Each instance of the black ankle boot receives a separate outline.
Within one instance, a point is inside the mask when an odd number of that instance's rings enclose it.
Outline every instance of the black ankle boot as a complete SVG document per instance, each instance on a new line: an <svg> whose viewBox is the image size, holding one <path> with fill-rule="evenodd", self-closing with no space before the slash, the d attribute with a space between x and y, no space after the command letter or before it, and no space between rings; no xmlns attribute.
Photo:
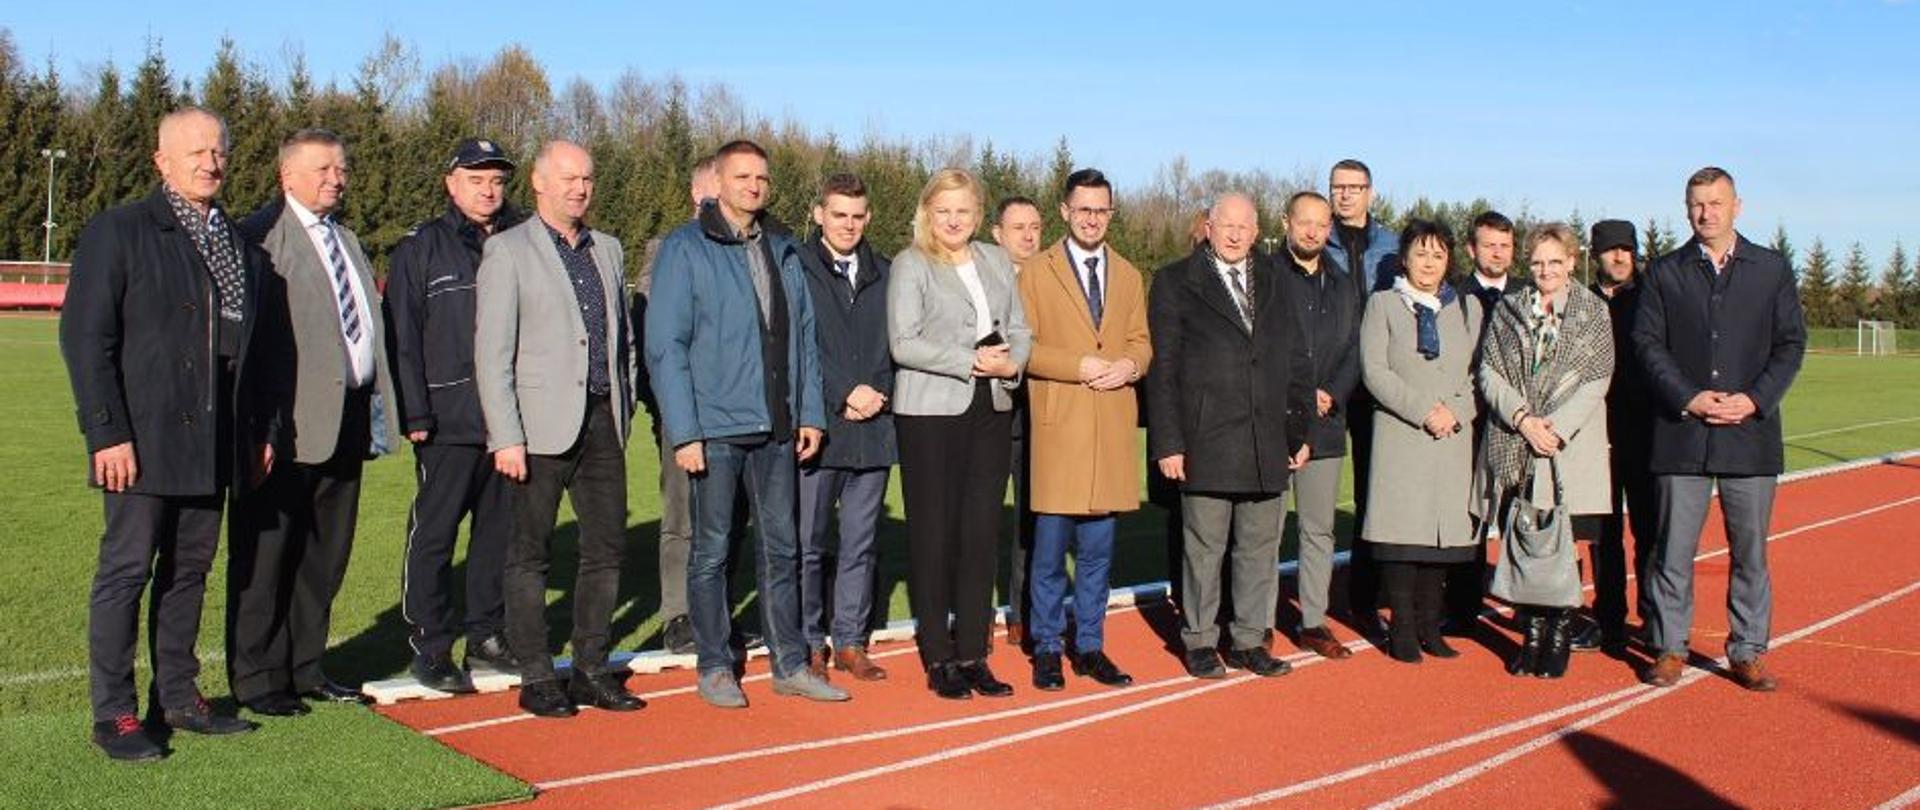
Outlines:
<svg viewBox="0 0 1920 810"><path fill-rule="evenodd" d="M1547 630L1547 617L1540 611L1525 607L1518 607L1516 617L1523 630L1524 636L1520 650L1508 664L1507 670L1511 675L1522 676L1534 675L1537 671Z"/></svg>
<svg viewBox="0 0 1920 810"><path fill-rule="evenodd" d="M1416 621L1411 619L1403 621L1397 617L1389 624L1388 637L1388 653L1393 659L1405 663L1420 663L1422 659L1422 645L1419 639L1419 632L1415 629Z"/></svg>
<svg viewBox="0 0 1920 810"><path fill-rule="evenodd" d="M1422 651L1437 658L1448 659L1458 657L1460 653L1449 646L1444 639L1441 628L1442 589L1444 580L1444 569L1434 567L1419 571L1414 597L1417 620L1416 629L1418 645Z"/></svg>
<svg viewBox="0 0 1920 810"><path fill-rule="evenodd" d="M1541 652L1539 668L1536 674L1546 678L1561 678L1567 670L1571 653L1572 633L1572 610L1561 609L1554 612L1548 621L1547 636Z"/></svg>

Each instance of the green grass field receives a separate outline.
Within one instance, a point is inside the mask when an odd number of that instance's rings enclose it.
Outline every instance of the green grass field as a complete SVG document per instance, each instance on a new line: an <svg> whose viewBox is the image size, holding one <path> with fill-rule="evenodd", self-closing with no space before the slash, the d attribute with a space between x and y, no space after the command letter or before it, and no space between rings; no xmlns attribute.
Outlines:
<svg viewBox="0 0 1920 810"><path fill-rule="evenodd" d="M0 605L0 807L100 807L137 801L144 807L446 807L528 796L528 787L360 708L322 706L310 717L270 722L256 734L228 740L180 739L175 756L160 764L120 767L97 755L86 742L85 605L102 521L99 497L84 488L84 455L51 318L0 316L0 413L7 414L13 438L0 444L0 534L9 553ZM1869 358L1825 353L1811 356L1787 403L1788 466L1801 468L1920 446L1920 357ZM409 655L397 604L405 517L413 490L409 457L403 453L368 465L357 545L345 586L336 603L329 671L349 683L404 671ZM622 649L658 645L656 538L659 514L653 446L642 435L629 451L630 508L628 557L614 630ZM1167 571L1160 510L1149 507L1124 519L1115 584L1163 580ZM881 586L893 617L906 615L905 552L897 478L882 529ZM227 694L220 660L224 590L223 561L210 581L200 648L205 659L201 689L214 696ZM563 578L571 571L571 516L563 512L555 572ZM564 628L564 610L554 610L555 625Z"/></svg>

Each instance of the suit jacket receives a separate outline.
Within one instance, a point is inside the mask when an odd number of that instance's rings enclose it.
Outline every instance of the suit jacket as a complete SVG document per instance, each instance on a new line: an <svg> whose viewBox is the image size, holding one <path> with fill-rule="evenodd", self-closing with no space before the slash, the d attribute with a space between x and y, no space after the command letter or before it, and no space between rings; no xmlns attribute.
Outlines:
<svg viewBox="0 0 1920 810"><path fill-rule="evenodd" d="M1726 270L1716 274L1694 239L1655 261L1642 278L1633 342L1654 404L1650 467L1653 473L1693 475L1776 475L1784 469L1780 405L1802 362L1807 338L1795 279L1780 254L1739 237ZM1711 426L1685 413L1687 402L1704 389L1747 394L1759 410L1739 425Z"/></svg>
<svg viewBox="0 0 1920 810"><path fill-rule="evenodd" d="M487 427L489 451L523 444L531 455L559 455L573 446L580 435L586 410L589 347L586 326L569 276L544 222L537 215L486 240L477 276L474 375ZM624 286L623 250L619 240L608 234L591 229L591 253L602 280L606 309L608 378L614 385L610 397L623 446L630 430L636 357Z"/></svg>
<svg viewBox="0 0 1920 810"><path fill-rule="evenodd" d="M273 364L253 362L261 270L268 262L258 249L239 238L245 283L244 315L232 402L217 403L215 331L219 314L216 292L205 263L160 189L144 199L104 211L90 220L80 236L60 317L60 344L72 385L79 424L89 453L131 440L140 472L129 492L162 496L212 495L219 490L216 475L220 454L229 454L236 472L248 469L235 453L244 446L268 442L275 429L271 376L255 372ZM242 436L219 434L217 407L230 407Z"/></svg>
<svg viewBox="0 0 1920 810"><path fill-rule="evenodd" d="M932 259L911 246L894 257L888 281L888 330L892 357L897 365L892 411L902 415L958 415L964 413L972 402L975 383L971 371L975 354L975 309L971 297L952 266ZM1031 338L1015 281L1013 262L1002 247L975 241L970 250L989 305L990 317L1008 344L1013 364L1025 368L1031 348ZM1020 385L1020 377L992 380L992 408L1003 413L1013 408L1009 390Z"/></svg>
<svg viewBox="0 0 1920 810"><path fill-rule="evenodd" d="M815 463L823 467L861 469L891 466L898 460L891 407L864 421L849 421L844 415L847 398L858 385L867 385L892 400L895 374L888 343L886 288L890 262L876 254L866 240L855 247L859 273L852 288L830 268L832 260L819 236L813 236L799 250L812 303L823 384L823 405L827 424L826 443Z"/></svg>
<svg viewBox="0 0 1920 810"><path fill-rule="evenodd" d="M1277 268L1267 257L1256 254L1250 265L1255 314L1252 332L1243 325L1237 306L1204 247L1155 273L1149 305L1155 366L1147 381L1150 459L1185 454L1187 479L1181 488L1192 492L1218 494L1279 494L1289 481L1288 459L1308 438L1315 384L1313 359L1303 345L1294 310L1293 295L1281 274L1296 271ZM1336 298L1339 322L1350 323L1354 315L1345 295ZM1347 285L1345 275L1326 277L1330 284ZM1350 343L1349 332L1338 340Z"/></svg>
<svg viewBox="0 0 1920 810"><path fill-rule="evenodd" d="M1034 342L1027 368L1029 399L1030 505L1035 513L1082 515L1129 511L1139 506L1138 395L1132 386L1099 392L1079 382L1080 360L1090 355L1109 361L1131 359L1141 375L1147 372L1155 351L1150 341L1143 275L1109 245L1103 275L1104 310L1098 329L1094 326L1086 295L1072 266L1064 239L1022 262L1018 283Z"/></svg>
<svg viewBox="0 0 1920 810"><path fill-rule="evenodd" d="M329 277L331 272L282 196L250 216L241 225L241 230L271 258L270 268L280 281L273 298L263 300L263 329L272 328L281 362L291 366L291 373L285 375L283 418L292 444L293 462L318 465L335 456L345 398L347 345L341 329L337 300ZM388 365L382 311L383 301L371 273L372 265L353 231L336 223L335 232L367 298L368 309L360 313L362 324L371 331L375 372L373 435L355 452L376 453L398 446L400 440L393 384Z"/></svg>

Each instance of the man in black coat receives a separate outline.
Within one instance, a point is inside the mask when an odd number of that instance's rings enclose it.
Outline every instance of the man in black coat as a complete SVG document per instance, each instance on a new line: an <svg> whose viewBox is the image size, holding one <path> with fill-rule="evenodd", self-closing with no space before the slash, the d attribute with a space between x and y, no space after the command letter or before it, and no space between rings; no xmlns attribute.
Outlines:
<svg viewBox="0 0 1920 810"><path fill-rule="evenodd" d="M1358 292L1332 253L1325 251L1333 214L1328 200L1317 192L1303 191L1291 196L1285 208L1286 249L1276 256L1279 280L1293 309L1289 315L1300 330L1295 352L1304 354L1311 368L1312 406L1307 412L1310 460L1292 476L1298 538L1298 592L1301 614L1299 644L1323 657L1339 660L1352 655L1326 625L1335 543L1335 528L1341 473L1346 451L1346 407L1360 381Z"/></svg>
<svg viewBox="0 0 1920 810"><path fill-rule="evenodd" d="M1164 475L1182 487L1185 668L1195 677L1218 678L1225 674L1217 644L1223 565L1230 551L1234 614L1226 663L1265 676L1285 675L1291 666L1270 656L1265 645L1276 599L1277 556L1284 515L1283 495L1291 472L1307 464L1307 415L1314 399L1308 353L1297 350L1293 308L1272 261L1251 251L1258 234L1257 208L1247 195L1223 196L1208 214L1208 241L1186 259L1156 273L1149 299L1149 321L1156 366L1148 377L1149 454Z"/></svg>
<svg viewBox="0 0 1920 810"><path fill-rule="evenodd" d="M1632 350L1632 336L1641 287L1637 258L1637 238L1633 223L1623 220L1604 220L1592 226L1590 248L1597 276L1591 288L1607 302L1615 347L1615 370L1606 401L1613 494L1612 512L1605 516L1592 550L1595 585L1593 610L1597 622L1574 639L1574 649L1603 648L1614 654L1623 651L1626 643L1627 583L1624 532L1630 528L1634 543L1633 564L1638 587L1637 612L1643 623L1651 620L1649 570L1657 529L1657 506L1648 465L1652 417L1641 367Z"/></svg>
<svg viewBox="0 0 1920 810"><path fill-rule="evenodd" d="M810 667L824 680L829 663L859 680L883 680L887 672L869 659L866 649L874 597L878 529L891 466L898 460L890 404L894 375L887 324L887 260L877 255L863 236L870 214L865 184L855 174L837 173L826 178L812 214L819 232L799 250L813 303L827 414L827 441L820 455L801 468L799 486L800 585L802 630L808 645ZM837 505L837 563L830 578L826 570ZM826 646L829 631L834 648Z"/></svg>
<svg viewBox="0 0 1920 810"><path fill-rule="evenodd" d="M475 691L468 675L452 663L451 650L455 635L450 578L452 556L461 519L472 513L465 588L466 665L515 674L519 668L505 644L501 575L513 518L509 481L496 473L487 445L486 426L472 377L477 270L487 236L518 224L524 217L505 202L506 187L515 165L493 141L469 138L459 144L448 163L444 182L450 203L445 214L416 227L393 248L385 302L388 341L402 432L413 446L418 488L409 519L402 583L402 614L409 625L413 675L426 687L455 694Z"/></svg>
<svg viewBox="0 0 1920 810"><path fill-rule="evenodd" d="M1644 677L1652 686L1673 687L1683 674L1692 619L1694 557L1714 489L1720 494L1730 559L1728 659L1734 680L1752 691L1772 691L1777 684L1762 662L1770 634L1771 591L1766 558L1766 540L1777 476L1783 470L1782 402L1801 364L1807 338L1793 273L1779 254L1748 241L1733 228L1741 206L1732 177L1722 169L1707 166L1690 177L1685 194L1694 238L1653 263L1643 283L1632 340L1655 408L1649 466L1656 479L1660 547L1650 571L1654 611L1649 639L1659 656Z"/></svg>
<svg viewBox="0 0 1920 810"><path fill-rule="evenodd" d="M1514 261L1514 226L1510 219L1497 211L1489 210L1478 214L1470 223L1467 250L1474 268L1460 284L1461 292L1480 300L1483 332L1506 291L1526 286L1526 282L1515 282L1510 274ZM1480 547L1469 562L1448 566L1445 583L1445 632L1454 635L1470 635L1478 625L1479 614L1484 604L1486 565L1485 545L1488 539L1497 537L1498 521L1489 521L1480 538ZM1473 424L1475 438L1482 439L1487 435L1488 409L1483 401ZM1479 467L1480 453L1476 443L1475 467Z"/></svg>
<svg viewBox="0 0 1920 810"><path fill-rule="evenodd" d="M245 733L254 725L212 710L194 684L200 666L195 651L207 575L216 552L225 495L239 477L257 480L274 463L272 410L256 406L254 394L272 383L256 383L248 365L264 258L238 237L216 199L225 177L228 142L224 122L205 110L184 107L161 120L154 160L163 183L150 196L94 216L81 233L60 318L60 339L91 464L90 484L104 489L105 528L90 597L88 643L93 742L115 760L154 760L165 753L138 720L134 672L141 594L152 583L149 630L154 678L151 716L176 730L207 734Z"/></svg>

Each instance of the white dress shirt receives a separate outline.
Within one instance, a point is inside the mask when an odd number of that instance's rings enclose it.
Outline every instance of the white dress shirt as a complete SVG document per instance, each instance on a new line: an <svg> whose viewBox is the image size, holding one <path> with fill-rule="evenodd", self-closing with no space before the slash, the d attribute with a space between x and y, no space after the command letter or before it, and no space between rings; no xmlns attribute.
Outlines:
<svg viewBox="0 0 1920 810"><path fill-rule="evenodd" d="M367 292L362 286L360 274L371 270L354 266L351 252L347 250L344 238L336 231L334 237L341 247L341 254L353 271L345 275L351 288L360 325L357 339L347 338L345 323L340 320L338 302L341 291L328 254L325 234L327 229L336 227L331 216L323 218L310 211L289 195L286 199L286 206L298 219L316 252L334 298L328 303L333 309L335 320L347 345L346 370L352 388L360 388L372 384L375 372L373 340L374 317Z"/></svg>

